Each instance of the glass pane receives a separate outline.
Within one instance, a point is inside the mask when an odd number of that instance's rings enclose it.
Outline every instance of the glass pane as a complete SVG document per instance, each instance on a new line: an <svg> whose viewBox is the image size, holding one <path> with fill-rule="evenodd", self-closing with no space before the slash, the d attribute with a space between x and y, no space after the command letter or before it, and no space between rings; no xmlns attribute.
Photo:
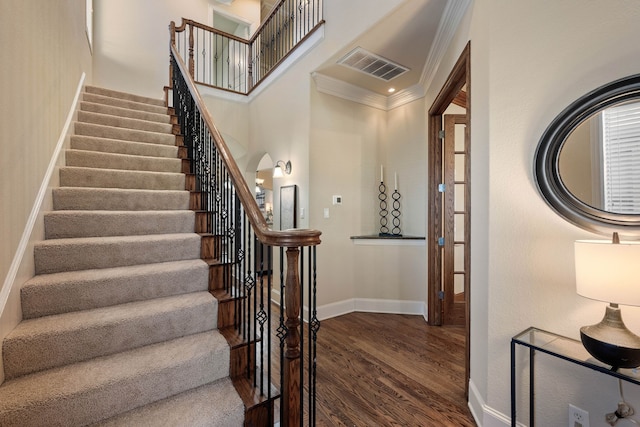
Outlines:
<svg viewBox="0 0 640 427"><path fill-rule="evenodd" d="M464 211L465 207L465 202L464 198L465 192L465 184L455 184L454 205L454 210L457 211Z"/></svg>
<svg viewBox="0 0 640 427"><path fill-rule="evenodd" d="M454 294L462 294L464 291L464 281L465 275L463 274L455 274L454 277Z"/></svg>
<svg viewBox="0 0 640 427"><path fill-rule="evenodd" d="M454 180L457 181L465 181L465 154L455 154L455 171Z"/></svg>
<svg viewBox="0 0 640 427"><path fill-rule="evenodd" d="M454 217L454 239L457 241L463 241L465 240L465 236L464 223L465 215L463 214L455 214Z"/></svg>
<svg viewBox="0 0 640 427"><path fill-rule="evenodd" d="M464 270L464 257L465 245L459 244L455 244L454 247L454 271L459 272L463 272Z"/></svg>
<svg viewBox="0 0 640 427"><path fill-rule="evenodd" d="M464 151L465 149L465 131L466 125L462 124L456 124L455 127L455 151Z"/></svg>

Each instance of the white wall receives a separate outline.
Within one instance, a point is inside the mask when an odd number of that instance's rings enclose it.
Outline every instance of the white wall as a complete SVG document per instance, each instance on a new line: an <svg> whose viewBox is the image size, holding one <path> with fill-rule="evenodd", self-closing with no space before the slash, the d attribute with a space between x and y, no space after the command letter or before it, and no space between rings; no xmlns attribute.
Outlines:
<svg viewBox="0 0 640 427"><path fill-rule="evenodd" d="M157 98L163 98L163 87L169 84L169 25L172 20L179 26L183 18L192 19L205 24L208 22L209 5L213 1L201 0L94 0L95 20L94 83L99 86Z"/></svg>
<svg viewBox="0 0 640 427"><path fill-rule="evenodd" d="M640 9L636 1L531 0L515 2L492 0L474 3L470 24L460 31L472 40L472 87L471 91L472 129L472 343L471 379L483 404L503 414L509 414L509 343L512 336L531 325L577 338L579 326L598 322L603 313L604 304L588 301L575 293L573 262L573 240L594 236L571 225L554 213L537 193L533 179L533 157L538 140L551 120L571 102L597 86L640 71L640 47L636 42L640 34ZM618 399L615 383L560 364L546 363L541 374L547 378L544 401L539 402L537 425L561 426L567 424L567 405L572 402L591 411L591 426L605 426L604 413L614 410ZM639 309L624 308L627 323L632 330L640 331ZM477 407L486 425L500 425L497 418Z"/></svg>
<svg viewBox="0 0 640 427"><path fill-rule="evenodd" d="M33 276L33 241L43 239L43 225L36 220L33 232L28 226L30 215L36 216L37 210L33 211L40 189L83 73L89 83L91 78L91 56L85 31L85 0L62 0L50 1L24 0L0 2L0 37L3 47L0 51L0 68L2 76L2 100L0 104L0 116L2 121L3 141L0 145L0 265L0 278L4 281L0 293L0 340L20 321L19 288L24 281Z"/></svg>

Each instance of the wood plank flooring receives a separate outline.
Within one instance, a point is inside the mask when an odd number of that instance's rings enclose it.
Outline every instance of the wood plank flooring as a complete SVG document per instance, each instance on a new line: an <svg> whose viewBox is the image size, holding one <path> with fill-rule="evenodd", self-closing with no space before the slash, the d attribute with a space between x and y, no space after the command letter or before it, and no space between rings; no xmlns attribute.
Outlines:
<svg viewBox="0 0 640 427"><path fill-rule="evenodd" d="M352 313L323 321L318 335L317 374L317 393L316 426L453 426L460 427L476 425L469 411L464 394L464 329L448 327L431 327L419 316L365 313Z"/></svg>

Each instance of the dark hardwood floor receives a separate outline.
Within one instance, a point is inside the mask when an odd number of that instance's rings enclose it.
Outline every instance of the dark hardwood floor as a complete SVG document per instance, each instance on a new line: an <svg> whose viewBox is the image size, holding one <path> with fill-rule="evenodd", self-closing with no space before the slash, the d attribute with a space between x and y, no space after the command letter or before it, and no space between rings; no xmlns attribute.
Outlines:
<svg viewBox="0 0 640 427"><path fill-rule="evenodd" d="M317 368L317 393L316 426L475 426L464 396L464 328L432 327L427 325L421 316L362 313L352 313L323 321L318 334Z"/></svg>

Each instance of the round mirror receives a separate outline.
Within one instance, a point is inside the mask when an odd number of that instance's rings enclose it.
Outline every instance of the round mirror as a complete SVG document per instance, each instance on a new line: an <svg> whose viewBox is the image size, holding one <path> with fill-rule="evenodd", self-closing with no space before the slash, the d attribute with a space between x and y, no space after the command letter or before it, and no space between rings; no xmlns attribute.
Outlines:
<svg viewBox="0 0 640 427"><path fill-rule="evenodd" d="M640 75L634 75L603 86L585 95L570 105L556 117L543 134L536 151L534 175L536 183L543 197L554 210L570 222L588 230L608 235L614 230L627 234L640 234Z"/></svg>

